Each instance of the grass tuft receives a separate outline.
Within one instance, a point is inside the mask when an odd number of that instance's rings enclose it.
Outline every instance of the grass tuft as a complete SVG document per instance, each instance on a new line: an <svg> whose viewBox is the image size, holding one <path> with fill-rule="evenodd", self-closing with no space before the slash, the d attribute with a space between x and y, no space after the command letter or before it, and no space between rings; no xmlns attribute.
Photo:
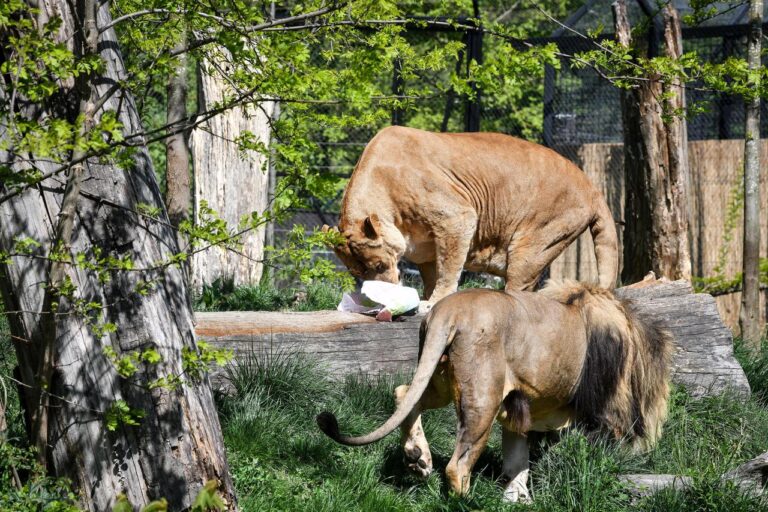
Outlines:
<svg viewBox="0 0 768 512"><path fill-rule="evenodd" d="M740 336L734 339L734 354L744 370L751 388L754 398L760 402L763 406L768 406L768 338L762 338L760 345L760 349L755 353L752 352L750 347Z"/></svg>
<svg viewBox="0 0 768 512"><path fill-rule="evenodd" d="M327 377L314 359L304 354L290 352L285 349L272 349L261 351L253 351L231 363L225 369L225 377L239 396L245 397L258 396L279 406L310 400L324 391Z"/></svg>
<svg viewBox="0 0 768 512"><path fill-rule="evenodd" d="M539 505L543 510L562 511L593 511L624 510L630 506L631 500L625 486L618 478L619 474L633 472L639 462L626 450L614 443L604 439L589 440L580 430L573 430L564 434L560 441L545 452L533 470L533 491Z"/></svg>

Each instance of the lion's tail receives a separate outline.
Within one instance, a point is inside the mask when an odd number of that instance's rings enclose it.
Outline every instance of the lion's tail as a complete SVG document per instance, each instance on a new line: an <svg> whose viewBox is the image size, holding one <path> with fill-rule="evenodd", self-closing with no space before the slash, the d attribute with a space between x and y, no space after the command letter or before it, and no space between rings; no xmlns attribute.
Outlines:
<svg viewBox="0 0 768 512"><path fill-rule="evenodd" d="M581 423L591 429L605 431L632 443L633 447L641 450L651 448L658 438L666 415L669 390L669 376L673 339L657 319L641 313L632 301L618 299L610 291L571 281L562 283L550 282L541 292L551 298L580 308L588 336L586 355L580 378L571 398L571 403Z"/></svg>
<svg viewBox="0 0 768 512"><path fill-rule="evenodd" d="M596 211L593 219L589 226L593 240L598 272L599 285L606 289L613 289L616 285L618 274L618 239L614 220L608 205L601 195L597 195L596 200Z"/></svg>
<svg viewBox="0 0 768 512"><path fill-rule="evenodd" d="M352 446L366 445L381 439L390 433L401 424L412 411L424 393L445 350L451 344L456 332L455 327L448 327L452 322L436 321L431 329L429 325L437 310L433 310L421 324L420 335L420 341L422 345L422 351L414 377L405 395L398 405L396 410L386 422L374 431L366 435L358 437L349 437L341 435L336 417L331 412L323 412L318 415L316 420L319 427L325 434L341 444Z"/></svg>

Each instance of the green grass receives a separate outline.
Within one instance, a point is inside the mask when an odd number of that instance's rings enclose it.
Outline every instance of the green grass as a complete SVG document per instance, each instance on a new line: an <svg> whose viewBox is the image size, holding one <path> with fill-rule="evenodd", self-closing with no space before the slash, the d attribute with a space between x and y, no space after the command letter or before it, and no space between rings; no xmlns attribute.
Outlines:
<svg viewBox="0 0 768 512"><path fill-rule="evenodd" d="M754 397L765 406L768 406L768 338L762 338L760 345L760 350L753 354L750 349L740 336L734 339L734 350L736 358L744 369Z"/></svg>
<svg viewBox="0 0 768 512"><path fill-rule="evenodd" d="M313 283L301 289L295 288L277 288L265 281L255 286L235 286L232 279L218 279L208 285L204 285L201 291L194 298L194 310L199 311L311 311L329 309L335 309L339 303L343 292L339 286L320 283Z"/></svg>
<svg viewBox="0 0 768 512"><path fill-rule="evenodd" d="M425 431L432 448L436 471L424 482L405 473L397 433L365 448L340 447L320 433L313 419L317 413L329 409L337 415L342 431L354 434L369 432L386 419L393 409L392 389L408 379L403 376L375 379L355 377L334 384L325 370L306 358L276 353L252 355L229 373L237 392L220 398L222 426L241 507L246 511L355 511L510 510L565 511L673 511L768 510L766 502L719 481L718 476L768 448L768 411L757 400L741 401L732 395L696 399L677 389L672 395L670 416L660 443L650 454L634 455L608 441L590 440L576 429L565 433L545 451L532 468L531 486L536 500L532 506L512 506L502 502L500 431L496 426L488 446L474 470L472 488L467 499L450 495L443 472L454 447L456 417L451 407L424 414ZM676 473L692 477L694 485L683 492L664 492L636 504L616 477L622 473Z"/></svg>
<svg viewBox="0 0 768 512"><path fill-rule="evenodd" d="M0 402L5 403L6 415L6 420L8 427L6 438L15 444L22 445L26 442L26 433L24 429L23 415L15 383L11 379L17 363L15 350L11 342L9 325L3 309L2 301L0 299Z"/></svg>

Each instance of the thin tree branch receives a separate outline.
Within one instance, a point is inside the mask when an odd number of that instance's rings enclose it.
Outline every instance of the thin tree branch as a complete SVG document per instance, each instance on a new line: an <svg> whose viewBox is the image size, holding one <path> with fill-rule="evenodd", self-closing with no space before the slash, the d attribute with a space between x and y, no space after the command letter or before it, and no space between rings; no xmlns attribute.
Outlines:
<svg viewBox="0 0 768 512"><path fill-rule="evenodd" d="M100 34L112 28L120 23L136 18L152 14L171 14L171 11L167 9L147 9L130 13L129 13L114 19L107 25L99 28L99 32Z"/></svg>
<svg viewBox="0 0 768 512"><path fill-rule="evenodd" d="M56 225L51 250L60 250L68 253L74 229L78 200L84 170L82 162L71 167ZM43 316L41 323L41 344L37 372L40 389L47 390L52 384L52 376L54 372L58 333L57 324L54 315ZM50 403L48 394L38 394L31 411L32 426L38 461L43 468L47 466L49 426L49 409ZM67 277L67 267L63 262L54 260L50 264L48 281L43 298L42 311L53 310L55 302L62 306L61 288ZM85 55L98 55L98 31L96 21L96 0L85 0L84 5L83 36ZM81 93L80 111L84 119L77 136L83 137L91 128L94 121L96 101L92 99L94 92L90 77L82 77L87 90ZM86 151L78 148L73 155L76 160L86 156Z"/></svg>
<svg viewBox="0 0 768 512"><path fill-rule="evenodd" d="M266 30L272 28L290 24L316 17L336 11L347 5L347 2L342 2L307 13L278 19L249 27L244 28L242 32L252 33ZM216 37L207 37L209 38L198 39L193 41L184 48L177 48L168 53L172 57L198 48L217 41Z"/></svg>

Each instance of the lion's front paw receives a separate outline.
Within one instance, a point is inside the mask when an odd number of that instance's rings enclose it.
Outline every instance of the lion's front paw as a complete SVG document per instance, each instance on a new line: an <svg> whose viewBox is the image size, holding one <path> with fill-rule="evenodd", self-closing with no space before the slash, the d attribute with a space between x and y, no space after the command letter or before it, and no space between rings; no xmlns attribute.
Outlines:
<svg viewBox="0 0 768 512"><path fill-rule="evenodd" d="M528 504L532 502L530 495L527 490L523 491L516 489L508 489L504 492L503 499L506 501L512 503L521 503Z"/></svg>
<svg viewBox="0 0 768 512"><path fill-rule="evenodd" d="M425 314L429 312L432 308L434 304L432 302L426 301L420 301L419 303L418 314Z"/></svg>
<svg viewBox="0 0 768 512"><path fill-rule="evenodd" d="M530 493L527 487L528 474L529 470L524 470L517 475L517 477L510 481L503 495L505 501L511 502L530 503L532 501Z"/></svg>

